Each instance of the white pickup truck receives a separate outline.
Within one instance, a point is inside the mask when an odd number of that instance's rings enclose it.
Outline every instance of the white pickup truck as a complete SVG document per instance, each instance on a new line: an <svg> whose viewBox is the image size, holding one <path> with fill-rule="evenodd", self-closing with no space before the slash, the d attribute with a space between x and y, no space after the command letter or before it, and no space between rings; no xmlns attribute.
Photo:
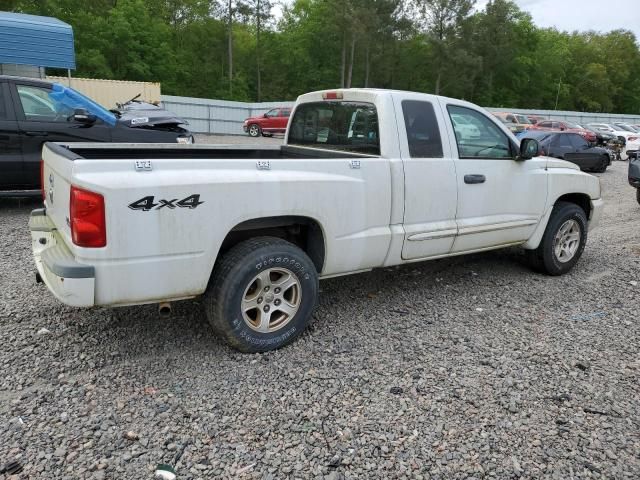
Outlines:
<svg viewBox="0 0 640 480"><path fill-rule="evenodd" d="M517 245L523 246L535 269L555 276L570 271L583 252L589 229L597 223L603 208L599 180L565 161L539 156L536 140L518 141L493 115L468 102L425 94L371 89L351 89L310 93L300 96L292 112L283 146L88 144L46 144L43 151L43 192L46 207L33 212L29 222L38 276L59 300L71 306L111 306L168 302L205 295L206 314L215 331L243 352L269 351L290 342L304 330L316 305L319 279L396 265ZM466 121L470 127L455 128Z"/></svg>

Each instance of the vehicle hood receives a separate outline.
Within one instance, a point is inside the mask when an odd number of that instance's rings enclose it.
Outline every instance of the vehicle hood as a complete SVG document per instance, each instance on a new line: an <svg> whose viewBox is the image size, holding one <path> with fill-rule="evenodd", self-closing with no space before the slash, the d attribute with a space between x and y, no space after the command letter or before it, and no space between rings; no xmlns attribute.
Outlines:
<svg viewBox="0 0 640 480"><path fill-rule="evenodd" d="M265 117L262 115L258 115L260 116L255 116L246 118L244 121L246 123L252 121L256 121L263 120Z"/></svg>
<svg viewBox="0 0 640 480"><path fill-rule="evenodd" d="M577 164L564 160L552 157L542 156L546 161L546 168L562 168L567 169L580 170L580 168Z"/></svg>
<svg viewBox="0 0 640 480"><path fill-rule="evenodd" d="M173 125L187 125L188 122L172 113L162 108L144 109L138 108L134 109L118 110L119 115L118 122L129 127L147 127Z"/></svg>

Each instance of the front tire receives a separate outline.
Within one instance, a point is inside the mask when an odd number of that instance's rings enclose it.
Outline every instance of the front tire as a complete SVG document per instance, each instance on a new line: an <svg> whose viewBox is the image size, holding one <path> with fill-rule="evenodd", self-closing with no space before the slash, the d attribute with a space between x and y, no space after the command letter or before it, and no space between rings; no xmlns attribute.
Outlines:
<svg viewBox="0 0 640 480"><path fill-rule="evenodd" d="M261 135L261 128L256 124L250 124L248 128L248 134L252 137L257 137Z"/></svg>
<svg viewBox="0 0 640 480"><path fill-rule="evenodd" d="M541 242L537 249L526 251L529 262L534 270L554 276L562 275L570 271L580 258L585 248L587 237L587 218L584 210L575 204L566 202L558 202L554 207Z"/></svg>
<svg viewBox="0 0 640 480"><path fill-rule="evenodd" d="M303 332L310 320L317 301L318 291L318 274L312 261L302 250L290 243L275 237L260 237L240 243L225 254L215 267L205 295L205 309L207 317L215 332L223 338L233 347L243 352L263 352L279 348L291 342Z"/></svg>

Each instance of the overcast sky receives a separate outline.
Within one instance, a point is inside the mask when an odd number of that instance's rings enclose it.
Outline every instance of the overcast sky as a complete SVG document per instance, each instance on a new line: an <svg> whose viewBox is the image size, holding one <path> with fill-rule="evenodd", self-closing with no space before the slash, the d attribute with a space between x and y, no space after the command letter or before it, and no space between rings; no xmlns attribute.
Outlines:
<svg viewBox="0 0 640 480"><path fill-rule="evenodd" d="M514 0L522 9L529 12L532 16L535 24L540 27L555 27L560 30L572 31L576 30L581 31L592 30L606 32L622 28L633 31L638 39L640 39L640 0ZM487 1L481 0L477 3L479 8L483 8Z"/></svg>
<svg viewBox="0 0 640 480"><path fill-rule="evenodd" d="M557 29L571 32L575 30L582 31L591 30L606 32L622 28L633 31L640 42L640 0L514 0L521 8L531 14L536 25L540 27L556 27ZM280 17L281 13L280 3L288 5L292 4L294 0L281 0L274 2L276 6L273 11L276 17ZM477 0L477 9L483 9L488 0Z"/></svg>

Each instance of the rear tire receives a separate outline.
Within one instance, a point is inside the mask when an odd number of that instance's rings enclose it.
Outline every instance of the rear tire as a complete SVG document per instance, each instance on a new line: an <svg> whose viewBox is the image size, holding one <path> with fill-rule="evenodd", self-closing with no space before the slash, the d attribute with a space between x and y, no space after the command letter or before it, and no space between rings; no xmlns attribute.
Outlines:
<svg viewBox="0 0 640 480"><path fill-rule="evenodd" d="M537 249L525 251L531 266L534 270L554 276L562 275L570 271L580 258L585 248L587 237L587 218L585 212L576 204L565 202L558 202L554 207L541 242Z"/></svg>
<svg viewBox="0 0 640 480"><path fill-rule="evenodd" d="M206 315L215 332L235 348L243 352L263 352L279 348L291 342L303 332L310 320L317 301L318 291L318 275L312 261L301 249L290 243L276 237L260 237L240 243L227 252L215 266L204 300Z"/></svg>
<svg viewBox="0 0 640 480"><path fill-rule="evenodd" d="M600 166L595 171L598 173L602 173L606 172L607 167L610 165L610 157L606 156L605 155Z"/></svg>

